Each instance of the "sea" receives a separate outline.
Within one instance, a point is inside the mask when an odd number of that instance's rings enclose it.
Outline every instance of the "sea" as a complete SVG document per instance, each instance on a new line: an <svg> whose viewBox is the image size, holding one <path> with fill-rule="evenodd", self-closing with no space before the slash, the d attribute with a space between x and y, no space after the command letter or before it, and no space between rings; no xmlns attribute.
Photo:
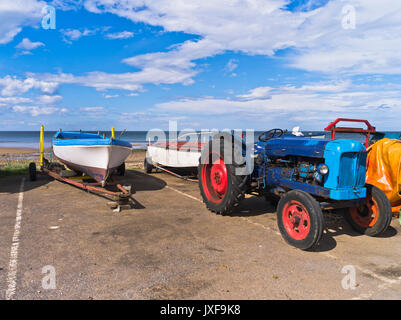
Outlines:
<svg viewBox="0 0 401 320"><path fill-rule="evenodd" d="M35 149L39 148L40 132L38 131L0 131L0 148L28 148ZM128 141L132 144L134 149L145 149L149 142L157 141L157 139L147 140L148 131L128 131L122 132L116 131L116 138L121 135L121 139ZM329 138L330 134L329 132L321 131L303 131L304 136L316 136ZM45 147L51 147L52 138L56 132L54 131L45 131L44 135ZM351 138L359 141L364 142L366 138L361 134L349 134L343 133L341 138ZM159 135L159 139L158 141L169 140L169 132L164 132L164 134ZM99 132L92 132L103 134L107 137L111 136L111 131L101 131ZM256 141L258 137L263 131L254 131L254 140ZM182 134L182 132L175 133L175 136ZM285 135L292 136L291 131ZM165 135L165 139L160 137Z"/></svg>
<svg viewBox="0 0 401 320"><path fill-rule="evenodd" d="M30 148L34 149L39 148L40 136L40 131L0 131L0 148ZM147 142L146 139L147 131L127 131L122 134L121 139L128 141L132 144L134 148L141 149L146 149ZM51 147L52 139L56 132L57 131L45 131L44 136L45 148ZM106 138L111 136L111 132L103 131L98 132L91 132L96 133L105 134ZM115 131L116 137L119 137L122 132Z"/></svg>

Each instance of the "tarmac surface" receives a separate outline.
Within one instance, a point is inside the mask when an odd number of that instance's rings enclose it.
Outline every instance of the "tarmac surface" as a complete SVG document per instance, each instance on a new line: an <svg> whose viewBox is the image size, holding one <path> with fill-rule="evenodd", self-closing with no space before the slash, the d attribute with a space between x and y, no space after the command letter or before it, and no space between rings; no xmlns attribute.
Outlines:
<svg viewBox="0 0 401 320"><path fill-rule="evenodd" d="M125 183L133 183L135 208L116 213L108 208L106 199L44 176L32 183L27 177L20 193L22 177L8 177L0 180L0 299L391 299L401 299L401 229L398 220L393 219L391 226L383 236L375 238L361 235L353 231L339 214L325 214L326 228L321 244L313 251L302 251L287 244L278 232L274 205L261 198L247 197L232 216L220 216L208 211L202 202L197 183L182 180L164 173L145 174L140 170L129 170L125 177Z"/></svg>

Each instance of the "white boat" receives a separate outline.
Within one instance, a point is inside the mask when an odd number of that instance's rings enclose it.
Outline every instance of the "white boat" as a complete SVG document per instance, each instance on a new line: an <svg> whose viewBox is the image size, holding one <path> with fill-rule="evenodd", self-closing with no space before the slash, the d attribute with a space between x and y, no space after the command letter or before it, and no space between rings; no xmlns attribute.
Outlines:
<svg viewBox="0 0 401 320"><path fill-rule="evenodd" d="M161 166L179 168L191 168L198 167L203 146L208 142L211 135L207 135L212 132L203 132L201 133L188 133L178 137L177 139L165 142L159 142L151 144L147 147L145 163L145 170L149 172L154 165Z"/></svg>
<svg viewBox="0 0 401 320"><path fill-rule="evenodd" d="M53 151L58 160L76 172L82 172L87 174L99 182L104 186L107 180L113 172L122 167L126 158L131 154L132 146L129 142L117 139L107 138L97 134L78 132L63 132L61 131L56 133L53 139Z"/></svg>

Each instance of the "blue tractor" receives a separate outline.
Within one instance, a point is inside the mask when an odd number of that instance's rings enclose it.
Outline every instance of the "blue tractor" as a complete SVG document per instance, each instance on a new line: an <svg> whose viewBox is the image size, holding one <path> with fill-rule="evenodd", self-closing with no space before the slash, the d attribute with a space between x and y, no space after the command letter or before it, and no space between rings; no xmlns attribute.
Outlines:
<svg viewBox="0 0 401 320"><path fill-rule="evenodd" d="M282 129L272 129L260 135L257 142L251 145L246 145L243 139L228 133L217 133L202 151L198 172L201 195L208 209L219 214L230 214L246 194L254 194L273 200L277 199L277 223L283 238L291 245L304 250L310 249L318 244L322 236L324 226L323 211L342 210L349 221L355 221L350 225L359 232L375 237L387 229L392 219L391 206L385 194L375 186L365 185L366 161L366 149L360 142L349 140L337 140L296 137L287 137Z"/></svg>

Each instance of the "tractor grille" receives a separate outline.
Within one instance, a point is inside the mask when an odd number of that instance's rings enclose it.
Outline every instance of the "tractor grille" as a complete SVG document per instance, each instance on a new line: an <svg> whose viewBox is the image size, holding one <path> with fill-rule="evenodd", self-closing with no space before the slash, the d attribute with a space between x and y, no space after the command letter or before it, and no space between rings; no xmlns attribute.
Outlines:
<svg viewBox="0 0 401 320"><path fill-rule="evenodd" d="M361 187L365 185L366 163L366 152L348 152L341 155L340 164L340 174L338 178L338 185L340 188L344 188Z"/></svg>

